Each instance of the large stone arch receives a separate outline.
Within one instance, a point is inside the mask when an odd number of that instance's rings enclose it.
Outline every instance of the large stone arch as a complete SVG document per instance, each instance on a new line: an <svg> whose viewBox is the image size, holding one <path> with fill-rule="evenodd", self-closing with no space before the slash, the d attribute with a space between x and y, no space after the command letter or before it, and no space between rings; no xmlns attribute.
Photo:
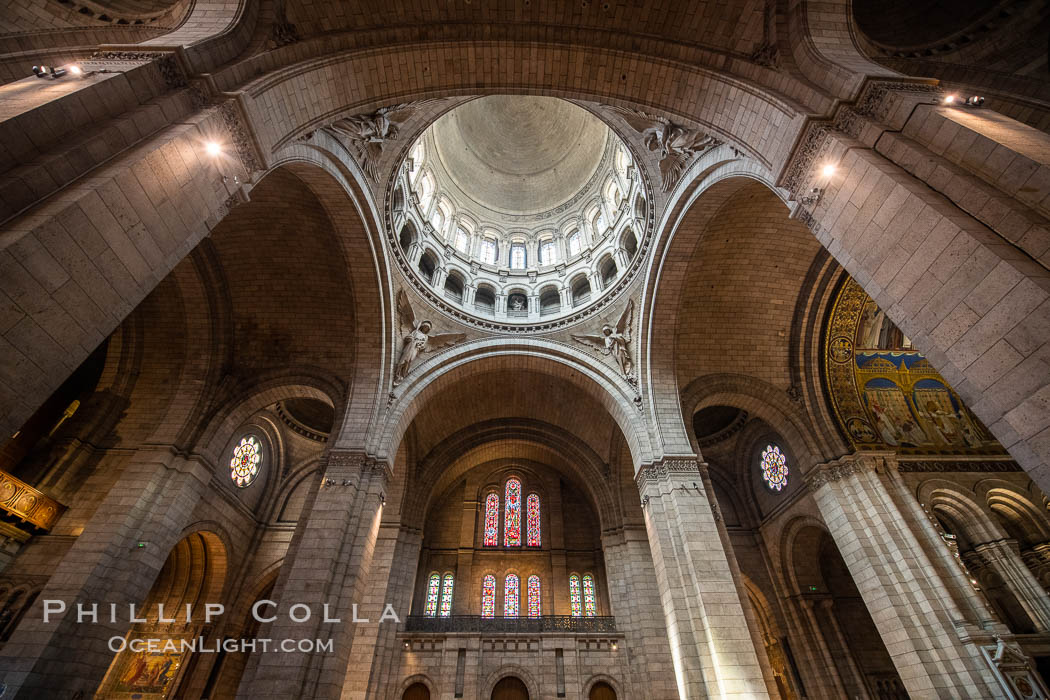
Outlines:
<svg viewBox="0 0 1050 700"><path fill-rule="evenodd" d="M469 378L499 371L513 361L516 369L534 372L564 382L601 405L619 427L630 449L635 467L652 461L656 452L650 441L648 428L634 400L634 392L624 379L613 374L608 366L598 366L581 352L560 343L536 339L516 341L488 339L471 342L434 356L413 369L406 381L400 385L386 414L383 431L369 442L369 451L382 459L395 454L408 427L428 401L450 386Z"/></svg>

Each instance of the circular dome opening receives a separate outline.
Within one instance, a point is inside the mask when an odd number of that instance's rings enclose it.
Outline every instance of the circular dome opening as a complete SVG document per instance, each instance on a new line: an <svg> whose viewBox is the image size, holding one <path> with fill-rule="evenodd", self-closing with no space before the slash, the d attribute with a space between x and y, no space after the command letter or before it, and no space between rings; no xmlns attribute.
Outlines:
<svg viewBox="0 0 1050 700"><path fill-rule="evenodd" d="M456 314L487 323L537 326L578 314L623 288L652 225L646 219L650 191L625 143L602 121L581 106L558 98L514 95L482 97L465 102L441 116L414 141L395 177L389 199L391 239L404 257L401 263L426 297Z"/></svg>
<svg viewBox="0 0 1050 700"><path fill-rule="evenodd" d="M935 44L968 28L1001 4L1003 0L854 0L852 7L857 26L870 39L886 47L901 49Z"/></svg>

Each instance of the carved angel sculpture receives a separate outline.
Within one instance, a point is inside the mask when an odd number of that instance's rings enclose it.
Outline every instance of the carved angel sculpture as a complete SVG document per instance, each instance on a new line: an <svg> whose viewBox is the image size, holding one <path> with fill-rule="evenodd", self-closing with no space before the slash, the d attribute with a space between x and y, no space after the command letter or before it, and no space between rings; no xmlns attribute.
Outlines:
<svg viewBox="0 0 1050 700"><path fill-rule="evenodd" d="M633 322L633 300L630 300L614 328L608 324L602 326L601 335L571 335L574 340L597 349L604 355L611 355L616 362L624 378L633 384L633 364L630 353L631 333L631 326Z"/></svg>
<svg viewBox="0 0 1050 700"><path fill-rule="evenodd" d="M644 144L649 150L658 154L660 158L660 167L663 190L668 192L681 177L690 163L709 149L721 145L721 141L697 129L681 126L661 117L624 109L617 109L617 111L633 129L642 135Z"/></svg>
<svg viewBox="0 0 1050 700"><path fill-rule="evenodd" d="M432 324L429 320L417 321L410 303L403 290L399 290L397 298L397 308L402 336L401 352L393 374L393 385L398 385L407 375L420 352L431 352L460 342L466 338L464 333L431 334Z"/></svg>
<svg viewBox="0 0 1050 700"><path fill-rule="evenodd" d="M363 171L375 182L379 179L378 165L385 143L397 139L399 134L399 126L410 118L415 111L428 101L418 101L381 108L370 114L356 115L338 120L331 125L331 130L346 139L355 151L355 155Z"/></svg>

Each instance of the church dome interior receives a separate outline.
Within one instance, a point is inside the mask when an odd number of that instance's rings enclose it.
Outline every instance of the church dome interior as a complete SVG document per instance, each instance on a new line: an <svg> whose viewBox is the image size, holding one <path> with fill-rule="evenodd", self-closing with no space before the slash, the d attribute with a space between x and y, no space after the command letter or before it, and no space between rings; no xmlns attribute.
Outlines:
<svg viewBox="0 0 1050 700"><path fill-rule="evenodd" d="M645 231L645 185L626 145L601 119L579 105L558 98L516 95L492 95L468 101L443 114L416 139L396 177L392 202L391 222L413 278L432 295L478 318L533 325L574 315L614 289L622 290Z"/></svg>
<svg viewBox="0 0 1050 700"><path fill-rule="evenodd" d="M1046 64L1047 0L556 0L436 2L413 0L19 0L0 3L0 696L5 700L448 700L898 700L928 698L1050 700L1050 76Z"/></svg>

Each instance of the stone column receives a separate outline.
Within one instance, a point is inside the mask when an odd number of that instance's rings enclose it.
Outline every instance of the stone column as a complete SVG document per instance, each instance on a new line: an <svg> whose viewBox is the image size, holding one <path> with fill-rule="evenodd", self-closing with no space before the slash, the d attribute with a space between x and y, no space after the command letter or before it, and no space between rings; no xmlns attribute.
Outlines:
<svg viewBox="0 0 1050 700"><path fill-rule="evenodd" d="M680 699L685 700L711 697L768 698L767 688L712 510L695 458L666 459L641 469L637 478L656 576L655 584L660 596Z"/></svg>
<svg viewBox="0 0 1050 700"><path fill-rule="evenodd" d="M992 638L993 631L999 631L986 607L975 597L951 589L961 578L952 575L947 549L932 547L936 532L900 479L894 454L873 452L850 455L813 469L806 477L820 511L864 601L907 690L912 697L994 697L1000 694L990 668L980 655L979 644Z"/></svg>
<svg viewBox="0 0 1050 700"><path fill-rule="evenodd" d="M88 698L94 693L115 656L107 644L111 637L123 637L130 628L129 604L141 607L173 546L190 522L195 508L212 474L212 469L196 460L179 456L174 449L157 447L134 454L57 568L31 608L0 653L0 678L7 686L7 697L68 699L80 691ZM98 604L98 623L77 622L76 604ZM65 602L66 611L43 622L43 611L45 600ZM110 622L109 604L117 604L116 622Z"/></svg>
<svg viewBox="0 0 1050 700"><path fill-rule="evenodd" d="M327 454L324 475L304 509L275 587L276 608L264 607L260 614L277 618L263 625L260 637L275 640L320 640L331 643L332 649L307 652L253 654L238 693L238 698L339 698L348 672L351 647L360 626L353 622L354 604L358 604L358 615L376 623L383 610L366 607L364 595L379 532L389 467L355 451L334 451ZM313 613L307 622L294 622L289 613L294 612L301 617L303 604ZM339 618L339 623L324 623L323 606L327 604L329 618ZM368 667L359 670L367 674Z"/></svg>
<svg viewBox="0 0 1050 700"><path fill-rule="evenodd" d="M981 556L985 563L997 573L1025 611L1038 631L1045 632L1050 631L1050 599L1022 558L1016 540L1008 539L981 544L974 547L975 551Z"/></svg>

